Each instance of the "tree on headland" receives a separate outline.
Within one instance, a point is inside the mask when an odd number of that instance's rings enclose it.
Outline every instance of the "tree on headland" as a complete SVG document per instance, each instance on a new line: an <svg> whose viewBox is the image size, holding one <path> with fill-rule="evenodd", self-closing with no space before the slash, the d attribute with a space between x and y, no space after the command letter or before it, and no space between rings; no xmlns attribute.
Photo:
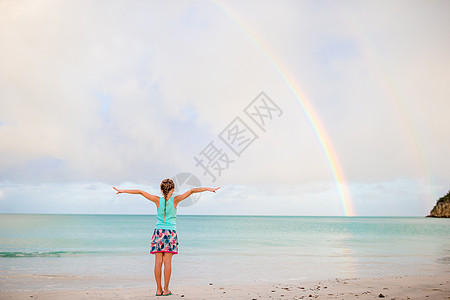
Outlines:
<svg viewBox="0 0 450 300"><path fill-rule="evenodd" d="M438 200L436 204L427 217L449 218L450 218L450 190L447 194L439 199Z"/></svg>

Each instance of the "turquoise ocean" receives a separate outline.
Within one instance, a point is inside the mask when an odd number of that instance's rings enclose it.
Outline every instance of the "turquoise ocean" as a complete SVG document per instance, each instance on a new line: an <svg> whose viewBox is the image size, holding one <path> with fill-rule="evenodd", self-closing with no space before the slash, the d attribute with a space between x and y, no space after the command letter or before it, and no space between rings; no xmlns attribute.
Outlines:
<svg viewBox="0 0 450 300"><path fill-rule="evenodd" d="M214 284L296 282L324 279L450 273L450 220L415 217L313 217L267 216L199 216L177 215L177 229L179 240L179 254L173 255L171 286ZM86 215L0 214L0 290L14 290L71 288L154 287L154 256L149 253L151 236L156 222L156 215Z"/></svg>

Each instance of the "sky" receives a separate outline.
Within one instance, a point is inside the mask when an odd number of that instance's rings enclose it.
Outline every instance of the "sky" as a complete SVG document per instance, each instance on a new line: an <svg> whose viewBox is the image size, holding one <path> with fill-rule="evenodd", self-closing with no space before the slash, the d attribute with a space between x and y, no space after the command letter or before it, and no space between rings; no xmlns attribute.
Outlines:
<svg viewBox="0 0 450 300"><path fill-rule="evenodd" d="M437 200L450 190L450 127L447 120L450 107L450 1L148 1L24 1L2 0L0 9L0 213L156 214L155 205L141 196L116 194L111 187L143 190L161 196L159 185L164 178L177 178L176 195L197 186L222 187L215 193L205 192L179 206L178 214L199 215L392 216L426 216Z"/></svg>

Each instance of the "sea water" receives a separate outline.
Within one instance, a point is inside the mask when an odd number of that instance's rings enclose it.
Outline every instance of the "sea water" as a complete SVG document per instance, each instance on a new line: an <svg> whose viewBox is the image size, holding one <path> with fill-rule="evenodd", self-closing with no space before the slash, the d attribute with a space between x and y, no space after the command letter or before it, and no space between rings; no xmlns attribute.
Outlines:
<svg viewBox="0 0 450 300"><path fill-rule="evenodd" d="M315 217L267 216L199 216L177 215L177 230L179 241L179 253L173 256L171 286L175 285L295 282L320 279L446 273L450 272L450 220L415 217ZM88 288L154 286L154 256L149 253L151 236L156 222L156 215L62 215L0 214L0 289L7 290L84 287Z"/></svg>

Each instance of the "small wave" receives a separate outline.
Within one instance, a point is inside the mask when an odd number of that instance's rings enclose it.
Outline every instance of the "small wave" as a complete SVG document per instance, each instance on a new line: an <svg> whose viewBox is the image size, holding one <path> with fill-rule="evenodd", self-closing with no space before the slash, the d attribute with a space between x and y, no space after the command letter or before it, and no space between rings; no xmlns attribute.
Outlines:
<svg viewBox="0 0 450 300"><path fill-rule="evenodd" d="M71 256L93 254L99 253L101 252L83 251L49 251L47 252L0 252L0 257L10 258L21 257L52 257Z"/></svg>

